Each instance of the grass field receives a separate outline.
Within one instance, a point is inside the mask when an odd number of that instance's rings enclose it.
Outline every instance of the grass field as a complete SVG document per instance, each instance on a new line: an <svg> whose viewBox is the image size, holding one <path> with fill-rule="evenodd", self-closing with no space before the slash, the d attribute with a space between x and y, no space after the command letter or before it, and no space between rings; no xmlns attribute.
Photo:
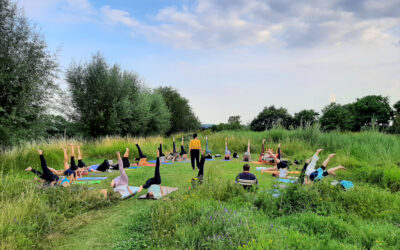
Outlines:
<svg viewBox="0 0 400 250"><path fill-rule="evenodd" d="M224 249L240 248L265 249L400 249L400 168L400 137L373 132L351 133L321 133L316 127L289 131L277 129L261 133L251 132L223 132L215 134L205 133L200 135L204 145L205 135L209 137L210 149L215 153L222 153L224 148L224 138L228 137L230 150L242 155L246 148L248 139L252 140L252 158L257 159L262 139L266 137L268 145L275 148L281 142L284 158L302 160L311 156L317 148L324 148L321 159L334 151L338 156L332 159L330 166L343 165L349 169L312 186L288 185L279 198L273 198L269 192L277 182L269 175L254 170L257 165L252 165L251 172L259 178L260 186L256 192L246 192L233 184L236 174L241 171L243 163L239 160L225 162L218 160L206 162L204 184L190 190L190 179L197 174L188 163L176 163L172 165L161 165L162 185L178 187L178 191L158 201L142 201L134 197L121 202L111 191L108 200L102 198L97 189L106 188L110 191L109 183L118 173L104 173L109 178L98 185L74 185L70 188L52 188L40 189L33 179L34 175L22 170L29 166L40 169L36 148L42 148L49 166L62 169L62 152L59 146L71 143L81 143L85 162L90 165L106 159L115 159L115 151L124 151L126 146L131 148L131 158L138 155L134 143L139 142L145 154L154 159L157 145L163 139L165 151L171 150L172 138L128 138L110 137L94 141L57 139L22 145L1 153L0 216L1 249L37 248L48 249L141 249L146 247L155 248L201 248ZM138 186L153 175L154 167L144 167L127 171L132 186ZM346 179L354 182L355 188L349 192L330 185L332 179Z"/></svg>

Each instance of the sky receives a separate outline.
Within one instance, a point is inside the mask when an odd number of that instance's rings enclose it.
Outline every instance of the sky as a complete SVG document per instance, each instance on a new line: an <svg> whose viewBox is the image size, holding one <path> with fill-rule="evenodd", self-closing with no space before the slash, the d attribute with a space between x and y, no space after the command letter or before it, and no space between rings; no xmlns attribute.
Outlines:
<svg viewBox="0 0 400 250"><path fill-rule="evenodd" d="M88 61L92 55L100 51L110 64L118 64L124 69L136 72L149 87L172 86L188 99L195 113L203 123L214 123L227 122L230 115L240 115L244 123L250 122L266 106L272 105L287 108L291 115L303 109L313 109L318 112L333 100L341 104L346 104L366 95L376 94L388 96L392 105L400 99L400 0L298 0L294 1L284 0L171 0L16 0L18 5L43 34L50 50L56 53L61 69L61 83L65 84L63 73L72 62L83 63Z"/></svg>

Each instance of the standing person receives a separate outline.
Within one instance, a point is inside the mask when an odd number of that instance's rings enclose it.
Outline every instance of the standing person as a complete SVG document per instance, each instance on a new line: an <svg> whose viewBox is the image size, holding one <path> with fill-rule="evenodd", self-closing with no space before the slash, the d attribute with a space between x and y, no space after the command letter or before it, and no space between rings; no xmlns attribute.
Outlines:
<svg viewBox="0 0 400 250"><path fill-rule="evenodd" d="M200 164L199 161L200 154L201 144L200 140L197 138L197 134L196 132L193 136L193 138L190 142L189 148L189 152L191 157L191 164L194 171L195 169L195 162L196 160L197 168L201 167L198 165Z"/></svg>

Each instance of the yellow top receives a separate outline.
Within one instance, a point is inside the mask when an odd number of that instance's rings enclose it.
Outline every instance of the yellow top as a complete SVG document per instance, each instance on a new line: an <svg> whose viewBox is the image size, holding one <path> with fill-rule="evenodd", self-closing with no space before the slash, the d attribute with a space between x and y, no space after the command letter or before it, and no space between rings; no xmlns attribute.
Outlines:
<svg viewBox="0 0 400 250"><path fill-rule="evenodd" d="M190 141L189 150L196 149L200 150L201 148L201 144L200 140L196 138L197 139L193 139Z"/></svg>

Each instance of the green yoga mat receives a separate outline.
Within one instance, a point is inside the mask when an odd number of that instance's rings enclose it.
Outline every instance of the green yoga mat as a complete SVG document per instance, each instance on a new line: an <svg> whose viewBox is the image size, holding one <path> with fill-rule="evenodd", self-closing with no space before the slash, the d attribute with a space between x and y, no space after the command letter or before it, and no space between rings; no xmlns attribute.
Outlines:
<svg viewBox="0 0 400 250"><path fill-rule="evenodd" d="M81 184L85 185L100 184L101 182L101 180L89 180L85 181L75 181L74 184Z"/></svg>

